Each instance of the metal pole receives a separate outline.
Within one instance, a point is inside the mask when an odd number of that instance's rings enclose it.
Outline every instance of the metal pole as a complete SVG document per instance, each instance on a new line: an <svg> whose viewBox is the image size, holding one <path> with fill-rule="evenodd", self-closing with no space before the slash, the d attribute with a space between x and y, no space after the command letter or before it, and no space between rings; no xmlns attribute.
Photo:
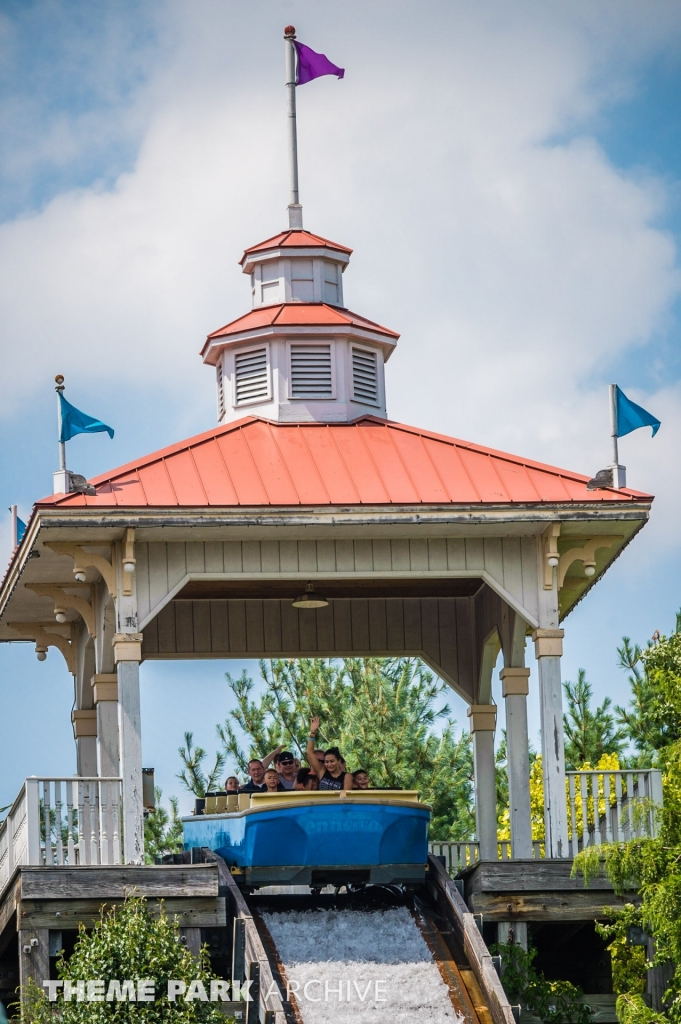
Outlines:
<svg viewBox="0 0 681 1024"><path fill-rule="evenodd" d="M609 384L611 435L613 467L617 467L619 463L618 452L618 434L617 411L617 384Z"/></svg>
<svg viewBox="0 0 681 1024"><path fill-rule="evenodd" d="M289 167L290 189L288 212L290 229L302 229L302 207L299 201L297 142L296 103L296 53L294 44L295 36L295 27L287 26L284 31L284 35L286 51L286 75L288 130Z"/></svg>
<svg viewBox="0 0 681 1024"><path fill-rule="evenodd" d="M61 438L62 426L61 407L60 396L63 392L65 388L64 383L64 377L58 374L55 378L56 385L55 390L57 394L58 437ZM65 442L59 440L59 469L62 473L66 470L65 447Z"/></svg>
<svg viewBox="0 0 681 1024"><path fill-rule="evenodd" d="M14 551L18 545L18 510L16 505L12 505L10 508L11 514L11 525L12 547L12 551Z"/></svg>

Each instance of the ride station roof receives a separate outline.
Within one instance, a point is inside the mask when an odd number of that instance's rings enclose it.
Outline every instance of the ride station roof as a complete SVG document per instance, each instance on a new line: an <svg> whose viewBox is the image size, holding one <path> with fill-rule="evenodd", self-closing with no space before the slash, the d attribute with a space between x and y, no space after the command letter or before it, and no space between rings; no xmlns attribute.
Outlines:
<svg viewBox="0 0 681 1024"><path fill-rule="evenodd" d="M218 427L91 479L97 493L93 496L74 493L55 495L40 500L37 507L183 507L371 505L513 505L571 503L601 505L606 502L649 502L652 496L629 489L587 490L588 477L453 438L370 416L345 424L309 423L281 424L252 416Z"/></svg>
<svg viewBox="0 0 681 1024"><path fill-rule="evenodd" d="M305 230L287 230L276 235L244 250L244 254L239 262L243 265L249 256L259 253L282 248L325 248L348 255L352 255L352 249L324 238Z"/></svg>
<svg viewBox="0 0 681 1024"><path fill-rule="evenodd" d="M399 338L399 334L347 309L319 303L292 302L257 308L249 312L208 335L202 354L211 341L220 338L266 327L333 327L342 329L350 326L382 335L395 340Z"/></svg>

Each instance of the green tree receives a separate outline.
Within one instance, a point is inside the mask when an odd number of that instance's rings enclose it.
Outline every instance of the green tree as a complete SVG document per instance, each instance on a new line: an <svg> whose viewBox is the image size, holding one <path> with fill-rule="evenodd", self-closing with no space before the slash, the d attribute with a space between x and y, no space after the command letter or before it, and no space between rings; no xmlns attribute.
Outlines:
<svg viewBox="0 0 681 1024"><path fill-rule="evenodd" d="M202 747L193 747L193 732L185 732L185 745L180 747L178 751L184 766L177 776L184 786L197 797L204 797L206 793L220 787L226 759L224 752L217 752L213 766L206 775L203 766L207 753Z"/></svg>
<svg viewBox="0 0 681 1024"><path fill-rule="evenodd" d="M254 682L244 673L236 679L227 674L226 679L237 704L223 725L217 727L226 751L245 772L249 756L258 756L282 743L304 758L310 719L318 714L322 721L318 741L325 746L338 745L351 769L366 768L374 787L416 788L433 808L431 836L440 840L469 838L474 832L472 801L472 758L470 738L467 734L457 736L448 705L436 707L445 686L416 659L349 658L336 661L312 659L261 661L261 673L267 689L259 699L253 699ZM234 727L246 734L249 749L243 750Z"/></svg>
<svg viewBox="0 0 681 1024"><path fill-rule="evenodd" d="M659 810L657 836L589 847L575 859L573 871L583 873L586 882L605 870L619 896L638 889L641 902L635 912L627 907L613 916L607 937L612 939L609 948L615 962L616 972L623 986L629 977L629 988L618 997L618 1015L623 1024L651 1024L667 1020L677 1024L681 1023L681 740L678 733L681 720L681 623L677 616L677 631L669 637L661 637L634 656L641 669L633 678L644 698L634 710L639 749L647 745L654 761L663 771L663 807ZM655 964L673 963L674 973L665 997L665 1014L655 1013L646 1006L640 993L640 980L631 957L626 960L620 932L634 912L637 920L655 940Z"/></svg>
<svg viewBox="0 0 681 1024"><path fill-rule="evenodd" d="M195 979L201 981L209 995L210 981L217 977L210 970L207 948L202 948L197 961L181 942L178 922L166 915L162 905L160 915L152 916L143 898L129 897L122 906L102 909L101 920L90 933L82 925L73 953L67 958L63 953L57 962L58 977L64 981L103 981L105 994L111 982L152 980L155 987L155 1000L147 1002L91 1001L64 1000L63 988L53 1003L36 986L22 993L24 1001L21 1024L90 1024L101 1021L134 1022L227 1022L218 1004L199 1000L187 1002L181 999L171 1003L167 997L168 980L184 981L187 985Z"/></svg>
<svg viewBox="0 0 681 1024"><path fill-rule="evenodd" d="M644 651L638 644L632 645L629 637L623 637L622 647L618 648L619 666L629 671L632 699L628 708L615 707L619 723L625 727L641 758L642 763L650 763L656 752L681 739L681 699L676 691L673 681L681 671L681 611L677 613L675 632L661 644L656 638L650 641Z"/></svg>
<svg viewBox="0 0 681 1024"><path fill-rule="evenodd" d="M563 685L567 704L567 711L563 717L564 725L566 769L577 770L586 763L596 765L604 754L621 754L624 749L627 733L624 728L617 729L614 716L610 710L613 701L607 696L600 706L592 710L592 685L587 681L585 669L579 668L576 684L566 680Z"/></svg>
<svg viewBox="0 0 681 1024"><path fill-rule="evenodd" d="M145 854L146 863L150 864L154 863L156 857L181 852L183 848L183 830L176 797L170 797L170 813L162 805L162 789L155 787L155 809L146 815L144 822Z"/></svg>

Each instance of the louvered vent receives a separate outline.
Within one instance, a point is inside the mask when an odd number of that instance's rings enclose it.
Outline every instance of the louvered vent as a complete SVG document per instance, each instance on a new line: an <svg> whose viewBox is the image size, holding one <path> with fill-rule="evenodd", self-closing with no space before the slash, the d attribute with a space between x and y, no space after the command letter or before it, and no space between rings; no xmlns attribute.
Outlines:
<svg viewBox="0 0 681 1024"><path fill-rule="evenodd" d="M328 399L333 398L333 385L331 351L331 345L300 345L292 344L290 352L290 398L313 398Z"/></svg>
<svg viewBox="0 0 681 1024"><path fill-rule="evenodd" d="M218 365L216 369L217 397L218 421L222 420L225 414L225 402L223 376L221 365Z"/></svg>
<svg viewBox="0 0 681 1024"><path fill-rule="evenodd" d="M269 379L266 347L235 354L235 395L236 405L240 405L269 399Z"/></svg>
<svg viewBox="0 0 681 1024"><path fill-rule="evenodd" d="M363 404L378 405L378 386L377 357L376 353L353 347L352 352L353 400Z"/></svg>

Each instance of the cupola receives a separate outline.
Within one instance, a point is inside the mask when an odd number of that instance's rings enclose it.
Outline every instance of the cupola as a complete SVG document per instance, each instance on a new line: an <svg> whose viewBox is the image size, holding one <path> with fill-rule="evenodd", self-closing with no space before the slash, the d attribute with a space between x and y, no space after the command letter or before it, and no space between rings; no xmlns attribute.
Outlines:
<svg viewBox="0 0 681 1024"><path fill-rule="evenodd" d="M250 414L281 422L350 422L368 413L386 418L384 366L400 335L345 308L343 296L343 275L353 250L307 231L294 229L279 234L246 250L240 262L251 283L252 311L209 335L202 352L205 363L216 367L219 423L225 423Z"/></svg>

